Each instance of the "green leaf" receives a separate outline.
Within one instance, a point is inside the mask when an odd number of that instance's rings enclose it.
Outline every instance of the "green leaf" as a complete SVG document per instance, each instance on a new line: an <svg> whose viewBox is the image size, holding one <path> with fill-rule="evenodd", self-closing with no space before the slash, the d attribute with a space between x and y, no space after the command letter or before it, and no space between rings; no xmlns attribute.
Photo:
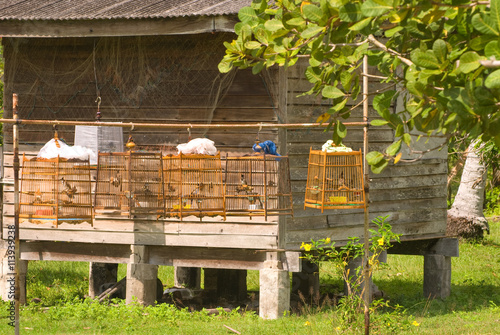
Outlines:
<svg viewBox="0 0 500 335"><path fill-rule="evenodd" d="M342 122L338 121L337 120L335 127L335 131L338 136L343 139L344 138L346 137L347 133L347 129L345 125Z"/></svg>
<svg viewBox="0 0 500 335"><path fill-rule="evenodd" d="M370 125L375 126L381 126L386 125L390 122L388 121L379 119L375 119L370 122Z"/></svg>
<svg viewBox="0 0 500 335"><path fill-rule="evenodd" d="M258 22L258 17L254 9L250 7L242 7L238 13L238 17L240 21L244 23L251 24L255 22Z"/></svg>
<svg viewBox="0 0 500 335"><path fill-rule="evenodd" d="M366 154L366 161L367 161L369 165L375 165L379 163L384 159L384 155L382 153L375 151L373 151Z"/></svg>
<svg viewBox="0 0 500 335"><path fill-rule="evenodd" d="M297 17L286 21L286 25L287 24L291 26L301 26L307 23L306 22L302 17Z"/></svg>
<svg viewBox="0 0 500 335"><path fill-rule="evenodd" d="M434 54L435 53L427 52L423 52L419 50L417 50L411 54L411 59L416 65L424 68L433 69L439 69L440 67L440 63Z"/></svg>
<svg viewBox="0 0 500 335"><path fill-rule="evenodd" d="M315 5L311 4L308 4L302 7L302 9L303 13L306 18L312 22L316 22L317 23L321 21L323 14L322 10L320 8Z"/></svg>
<svg viewBox="0 0 500 335"><path fill-rule="evenodd" d="M371 171L375 174L379 174L387 167L389 163L388 160L384 159L379 162L380 163L374 164L370 164L371 166Z"/></svg>
<svg viewBox="0 0 500 335"><path fill-rule="evenodd" d="M404 134L403 134L402 138L404 142L407 146L410 146L411 144L411 135L407 133L406 133Z"/></svg>
<svg viewBox="0 0 500 335"><path fill-rule="evenodd" d="M371 17L380 16L393 9L391 0L389 4L388 1L380 1L367 0L362 4L361 9L362 14L367 17Z"/></svg>
<svg viewBox="0 0 500 335"><path fill-rule="evenodd" d="M471 22L474 28L480 32L487 35L491 35L500 36L500 34L498 30L498 22L495 21L495 19L484 13L476 13L472 18Z"/></svg>
<svg viewBox="0 0 500 335"><path fill-rule="evenodd" d="M257 49L261 47L261 43L260 43L256 41L249 41L245 43L245 48L250 49Z"/></svg>
<svg viewBox="0 0 500 335"><path fill-rule="evenodd" d="M485 46L484 50L485 56L488 58L494 57L496 60L500 60L500 46L498 42L498 41L495 40L490 42Z"/></svg>
<svg viewBox="0 0 500 335"><path fill-rule="evenodd" d="M333 99L338 98L346 96L345 95L342 91L337 88L333 86L325 86L322 91L322 96L326 98L330 98Z"/></svg>
<svg viewBox="0 0 500 335"><path fill-rule="evenodd" d="M373 102L373 108L377 111L380 116L389 121L391 112L390 114L389 108L392 102L392 100L397 91L394 90L390 90L375 96Z"/></svg>
<svg viewBox="0 0 500 335"><path fill-rule="evenodd" d="M445 41L439 39L434 42L433 47L433 52L439 63L444 63L447 57L448 52L450 51Z"/></svg>
<svg viewBox="0 0 500 335"><path fill-rule="evenodd" d="M308 39L318 34L319 34L325 30L325 29L326 28L311 24L301 33L302 38Z"/></svg>
<svg viewBox="0 0 500 335"><path fill-rule="evenodd" d="M397 154L400 151L401 147L402 141L401 139L393 143L388 147L386 149L386 153L391 156L393 156Z"/></svg>
<svg viewBox="0 0 500 335"><path fill-rule="evenodd" d="M366 27L371 23L372 19L372 18L369 17L364 19L349 27L350 30L355 31L360 31Z"/></svg>
<svg viewBox="0 0 500 335"><path fill-rule="evenodd" d="M339 16L342 21L349 22L356 22L360 21L363 17L363 15L361 12L361 6L358 4L348 3L339 8Z"/></svg>
<svg viewBox="0 0 500 335"><path fill-rule="evenodd" d="M218 64L218 68L221 73L228 73L232 68L232 62L226 59L224 59Z"/></svg>
<svg viewBox="0 0 500 335"><path fill-rule="evenodd" d="M252 67L252 72L254 75L260 73L264 67L265 66L265 62L262 61L257 63Z"/></svg>
<svg viewBox="0 0 500 335"><path fill-rule="evenodd" d="M264 27L268 30L272 32L274 32L284 28L283 24L280 20L274 19L270 20L269 20L264 23Z"/></svg>
<svg viewBox="0 0 500 335"><path fill-rule="evenodd" d="M500 69L498 70L496 70L490 74L488 76L485 81L485 86L488 88L492 89L496 89L500 88Z"/></svg>
<svg viewBox="0 0 500 335"><path fill-rule="evenodd" d="M321 72L318 68L314 67L308 67L306 70L305 75L308 81L314 84L321 81Z"/></svg>
<svg viewBox="0 0 500 335"><path fill-rule="evenodd" d="M396 27L389 29L385 31L385 36L389 38L392 37L398 32L405 29L401 26L396 26Z"/></svg>
<svg viewBox="0 0 500 335"><path fill-rule="evenodd" d="M473 51L471 51L464 53L460 58L460 60L458 70L462 72L463 73L469 73L477 69L480 65L479 61L481 58L477 53Z"/></svg>

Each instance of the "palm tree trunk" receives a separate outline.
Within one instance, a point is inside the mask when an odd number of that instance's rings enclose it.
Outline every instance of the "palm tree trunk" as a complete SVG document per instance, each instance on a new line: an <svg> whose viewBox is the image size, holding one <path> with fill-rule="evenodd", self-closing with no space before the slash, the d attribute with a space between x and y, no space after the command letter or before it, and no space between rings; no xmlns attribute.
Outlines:
<svg viewBox="0 0 500 335"><path fill-rule="evenodd" d="M459 236L467 238L475 238L482 237L485 229L489 234L489 227L483 213L484 195L487 173L486 167L481 161L478 151L475 147L478 142L474 141L468 148L469 152L467 156L463 171L459 188L453 204L450 210L448 210L448 226L447 235Z"/></svg>

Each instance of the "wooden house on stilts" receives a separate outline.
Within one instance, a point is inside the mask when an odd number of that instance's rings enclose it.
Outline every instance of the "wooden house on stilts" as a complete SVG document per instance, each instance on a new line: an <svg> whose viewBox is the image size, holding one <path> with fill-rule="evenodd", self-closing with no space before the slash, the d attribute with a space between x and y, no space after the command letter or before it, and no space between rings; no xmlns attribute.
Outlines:
<svg viewBox="0 0 500 335"><path fill-rule="evenodd" d="M75 144L76 125L93 124L98 114L103 128L123 128L122 141L132 138L137 152L157 152L164 158L175 153L175 147L189 138L207 138L213 141L222 158L250 155L256 139L274 141L289 166L293 213L269 207L270 199L260 205L245 175L232 177L234 207L224 212L240 215L222 215L220 202L209 210L201 209L209 193L202 193L203 189L217 190L217 177L188 177L197 181L184 198L179 185L159 184L175 174L177 182L188 168L173 160L148 156L148 165L137 165L142 172L152 170L156 174L142 184L142 199L129 188L135 177L126 171L113 170L114 163L107 164L110 173L98 177L99 162L90 165L94 213L85 220L73 222L63 216L56 221L43 219L48 210L41 205L54 199L38 196L36 187L28 193L34 212L19 219L19 278L25 278L28 260L86 261L96 268L102 264L127 263L127 301L134 296L147 305L155 301L157 266L175 266L179 282L196 277L197 269L205 268L205 288L238 297L246 295L246 269L260 270L260 316L277 319L289 308L290 290L308 292L318 279L314 269L300 258L302 242L329 237L341 246L352 236L363 236L363 209L327 209L323 211L303 207L310 147L318 149L329 138L322 128L285 128L279 124L313 123L329 106L329 101L299 94L310 89L301 64L287 70L274 68L257 75L241 70L222 75L216 67L224 54L223 42L233 40L238 9L249 4L250 0L193 1L115 1L4 0L0 5L0 31L5 65L4 78L4 120L13 118L13 95L18 94L17 124L5 122L3 129L2 179L3 207L0 251L3 258L0 295L6 300L6 281L9 275L7 251L15 214L13 126L18 126L18 150L29 162L53 136L56 123L58 135L70 145ZM388 215L394 231L401 234L402 243L388 252L424 256L424 294L446 297L450 289L451 257L459 256L457 240L446 237L447 156L444 150L414 162L390 166L380 175L370 174L370 218ZM381 149L392 143L394 135L390 128L376 127L369 130L369 150ZM96 196L100 179L123 192L123 197L117 197L112 207ZM344 143L356 150L363 149L363 127L351 127ZM278 187L279 181L257 171L253 178L266 181L263 185ZM75 186L65 183L65 198L56 202L68 204ZM221 178L229 178L229 160L222 159ZM239 128L241 124L273 124L277 127ZM361 108L354 110L350 121L363 121ZM130 167L134 164L134 154L123 158ZM237 207L238 201L250 201L246 209ZM91 296L97 284L90 280ZM68 182L58 175L54 182ZM370 118L377 117L376 112L369 110ZM235 127L217 128L218 123ZM102 156L100 163L113 158ZM44 119L45 124L29 122ZM133 123L149 125L135 128ZM199 124L214 126L200 129Z"/></svg>

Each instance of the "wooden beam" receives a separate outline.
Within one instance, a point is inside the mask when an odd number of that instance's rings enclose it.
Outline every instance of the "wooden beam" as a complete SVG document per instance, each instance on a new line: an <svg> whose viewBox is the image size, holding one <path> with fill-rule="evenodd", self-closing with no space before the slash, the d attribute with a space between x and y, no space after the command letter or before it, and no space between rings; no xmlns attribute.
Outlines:
<svg viewBox="0 0 500 335"><path fill-rule="evenodd" d="M187 17L152 19L125 19L77 20L45 20L31 21L9 20L0 20L0 36L5 37L33 37L37 38L56 37L90 37L113 36L132 36L165 35L197 34L202 33L225 32L234 32L234 24L238 22L236 16L197 16L195 17Z"/></svg>

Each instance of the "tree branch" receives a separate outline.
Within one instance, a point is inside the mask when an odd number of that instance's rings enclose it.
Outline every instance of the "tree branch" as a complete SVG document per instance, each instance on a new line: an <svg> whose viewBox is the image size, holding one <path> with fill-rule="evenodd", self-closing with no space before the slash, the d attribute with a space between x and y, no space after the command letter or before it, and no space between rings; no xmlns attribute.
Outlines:
<svg viewBox="0 0 500 335"><path fill-rule="evenodd" d="M404 63L409 66L411 66L415 64L410 60L404 57L396 51L386 47L384 44L379 41L371 34L368 37L368 41L377 47L395 56L401 60Z"/></svg>

